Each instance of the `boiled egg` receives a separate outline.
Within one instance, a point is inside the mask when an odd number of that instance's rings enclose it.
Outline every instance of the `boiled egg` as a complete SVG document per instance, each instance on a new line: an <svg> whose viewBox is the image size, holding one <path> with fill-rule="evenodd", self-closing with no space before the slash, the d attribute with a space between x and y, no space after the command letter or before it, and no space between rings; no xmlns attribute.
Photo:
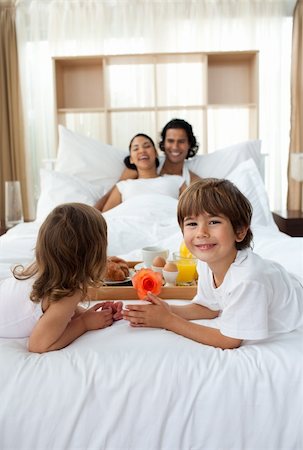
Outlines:
<svg viewBox="0 0 303 450"><path fill-rule="evenodd" d="M171 272L178 272L178 268L176 264L172 262L167 262L163 268L164 271Z"/></svg>
<svg viewBox="0 0 303 450"><path fill-rule="evenodd" d="M166 261L163 257L159 256L158 256L154 258L152 262L152 265L156 267L164 267L166 263Z"/></svg>

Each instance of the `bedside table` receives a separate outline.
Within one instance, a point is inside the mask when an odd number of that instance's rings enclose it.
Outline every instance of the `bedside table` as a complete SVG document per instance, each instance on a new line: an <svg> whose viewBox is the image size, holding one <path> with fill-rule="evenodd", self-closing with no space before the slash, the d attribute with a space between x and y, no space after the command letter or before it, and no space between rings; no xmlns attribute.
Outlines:
<svg viewBox="0 0 303 450"><path fill-rule="evenodd" d="M294 237L303 237L303 212L294 210L287 210L283 211L276 211L272 212L274 220L278 227L280 231Z"/></svg>

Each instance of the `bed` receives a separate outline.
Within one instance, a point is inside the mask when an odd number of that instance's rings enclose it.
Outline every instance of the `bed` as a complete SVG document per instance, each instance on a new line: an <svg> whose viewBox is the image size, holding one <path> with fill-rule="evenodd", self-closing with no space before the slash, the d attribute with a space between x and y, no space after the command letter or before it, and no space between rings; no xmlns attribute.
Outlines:
<svg viewBox="0 0 303 450"><path fill-rule="evenodd" d="M186 449L303 449L303 330L273 337L258 343L248 340L238 349L225 351L202 345L164 330L152 329L133 329L123 319L107 329L86 333L66 348L49 354L29 354L25 340L0 339L0 449L129 449L133 450ZM0 238L0 279L10 275L10 267L15 263L26 263L32 260L37 232L44 217L55 204L67 201L81 201L92 205L119 177L125 152L86 138L61 127L58 156L55 170L41 169L41 190L35 222L19 224ZM247 195L253 205L254 250L262 256L277 261L303 281L303 238L292 238L280 233L272 219L260 170L260 141L251 141L217 151L210 155L201 155L191 162L193 170L201 176L229 177ZM140 198L120 205L104 214L109 228L109 254L118 255L130 260L140 260L142 246L160 244L172 251L178 250L182 237L175 218L177 200L158 195ZM216 327L216 320L199 322ZM171 299L171 303L185 303L183 299Z"/></svg>

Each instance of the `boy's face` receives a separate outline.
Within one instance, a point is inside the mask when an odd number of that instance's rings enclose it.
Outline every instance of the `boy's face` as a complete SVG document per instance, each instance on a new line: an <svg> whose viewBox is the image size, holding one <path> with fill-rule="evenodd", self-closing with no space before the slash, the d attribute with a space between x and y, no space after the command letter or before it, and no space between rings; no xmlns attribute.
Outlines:
<svg viewBox="0 0 303 450"><path fill-rule="evenodd" d="M200 260L206 262L213 272L220 271L227 271L229 267L235 259L237 252L235 243L243 240L247 230L243 230L236 234L229 219L224 216L213 216L206 213L197 216L185 217L183 224L183 231L185 243L190 252Z"/></svg>

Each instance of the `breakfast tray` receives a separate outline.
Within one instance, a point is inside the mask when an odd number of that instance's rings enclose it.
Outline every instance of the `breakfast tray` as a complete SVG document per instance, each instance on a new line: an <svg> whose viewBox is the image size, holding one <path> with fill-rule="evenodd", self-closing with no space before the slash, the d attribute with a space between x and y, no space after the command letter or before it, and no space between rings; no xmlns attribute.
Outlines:
<svg viewBox="0 0 303 450"><path fill-rule="evenodd" d="M115 286L103 286L99 288L89 288L89 296L91 300L138 300L137 292L132 286L119 285ZM159 297L163 299L173 299L192 300L196 294L197 290L197 285L192 285L190 286L177 286L167 287L163 286ZM133 268L141 261L127 261L129 268Z"/></svg>

